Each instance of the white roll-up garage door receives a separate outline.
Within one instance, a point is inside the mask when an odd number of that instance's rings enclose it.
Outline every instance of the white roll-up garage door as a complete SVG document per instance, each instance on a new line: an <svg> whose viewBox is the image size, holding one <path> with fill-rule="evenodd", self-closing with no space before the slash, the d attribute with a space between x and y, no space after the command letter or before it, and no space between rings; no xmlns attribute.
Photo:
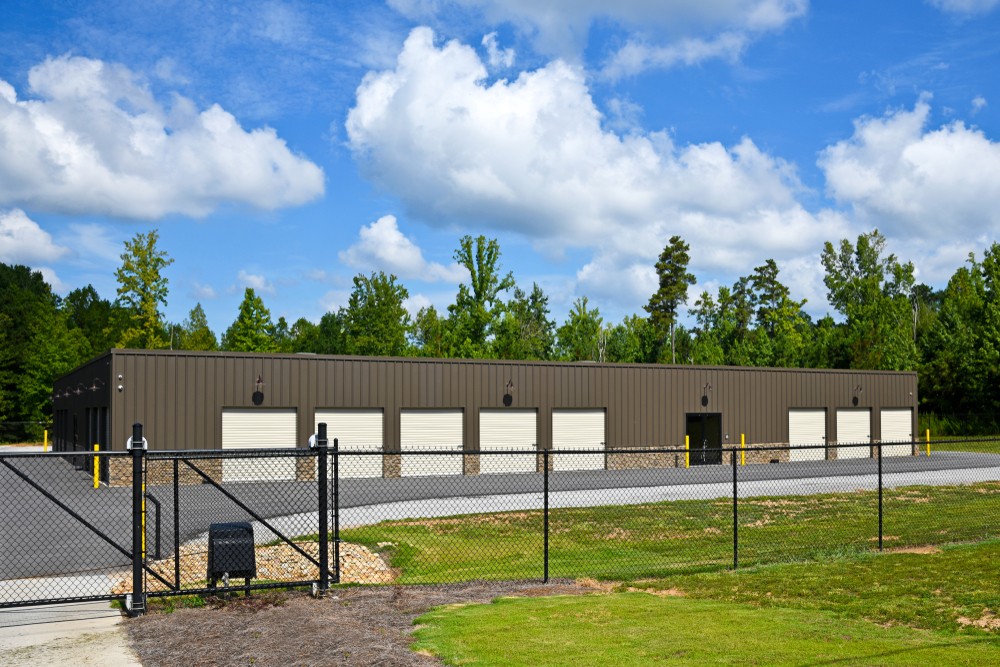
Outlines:
<svg viewBox="0 0 1000 667"><path fill-rule="evenodd" d="M524 455L480 455L480 474L536 472L537 410L485 410L480 411L480 431L479 448L480 452L513 450L531 452Z"/></svg>
<svg viewBox="0 0 1000 667"><path fill-rule="evenodd" d="M563 450L588 450L603 451L605 439L605 410L552 410L552 437L553 451ZM555 453L552 469L557 471L570 470L605 469L605 457L597 454L561 454Z"/></svg>
<svg viewBox="0 0 1000 667"><path fill-rule="evenodd" d="M790 409L788 418L789 430L789 444L793 447L797 445L806 445L813 446L826 444L826 411L822 409ZM823 447L814 449L791 449L789 461L803 461L826 460L826 451Z"/></svg>
<svg viewBox="0 0 1000 667"><path fill-rule="evenodd" d="M463 462L460 453L454 456L407 454L408 451L435 450L460 452L463 448L463 411L459 409L443 409L439 410L404 410L400 412L401 458L401 477L435 475L461 475L463 471Z"/></svg>
<svg viewBox="0 0 1000 667"><path fill-rule="evenodd" d="M315 424L317 431L319 423L326 423L330 449L336 437L339 451L364 451L383 450L383 409L328 409L316 411ZM354 456L339 456L338 473L341 478L352 477L382 477L382 456L365 454Z"/></svg>
<svg viewBox="0 0 1000 667"><path fill-rule="evenodd" d="M882 449L883 456L907 456L912 454L912 409L882 409L881 414L881 443L906 443L904 444L883 444Z"/></svg>
<svg viewBox="0 0 1000 667"><path fill-rule="evenodd" d="M869 409L842 409L837 411L837 423L838 459L867 458L871 456L869 447L843 447L839 445L870 443L870 436L871 414Z"/></svg>
<svg viewBox="0 0 1000 667"><path fill-rule="evenodd" d="M222 410L222 449L263 449L296 447L296 409L247 409L232 408ZM295 480L296 460L293 456L273 458L223 459L222 466L223 482L243 481Z"/></svg>

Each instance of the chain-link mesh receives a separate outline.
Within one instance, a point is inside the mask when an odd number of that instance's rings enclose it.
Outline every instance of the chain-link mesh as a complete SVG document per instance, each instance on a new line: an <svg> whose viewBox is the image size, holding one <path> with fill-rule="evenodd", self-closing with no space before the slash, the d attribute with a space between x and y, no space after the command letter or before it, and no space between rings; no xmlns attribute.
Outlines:
<svg viewBox="0 0 1000 667"><path fill-rule="evenodd" d="M101 467L113 460L122 460L120 455L83 453L68 457L50 453L0 454L0 606L15 606L33 601L50 599L77 600L107 597L115 582L129 569L131 549L131 493L129 488L94 487L93 467L96 459Z"/></svg>
<svg viewBox="0 0 1000 667"><path fill-rule="evenodd" d="M328 448L165 452L143 454L144 503L136 515L142 523L143 590L151 596L210 592L214 587L251 588L324 584L322 566L327 564L330 584L435 583L489 579L593 578L607 580L635 580L670 574L886 550L1000 538L1000 439L937 441L928 457L925 443L834 444L811 447L761 446L692 452L681 448L559 451L422 449L391 452L354 443L348 452ZM0 605L124 595L133 590L130 565L132 528L131 453L100 454L100 488L93 489L93 454L0 454L0 483L3 547L0 551ZM319 483L323 455L327 471L325 494ZM325 537L327 558L319 552Z"/></svg>

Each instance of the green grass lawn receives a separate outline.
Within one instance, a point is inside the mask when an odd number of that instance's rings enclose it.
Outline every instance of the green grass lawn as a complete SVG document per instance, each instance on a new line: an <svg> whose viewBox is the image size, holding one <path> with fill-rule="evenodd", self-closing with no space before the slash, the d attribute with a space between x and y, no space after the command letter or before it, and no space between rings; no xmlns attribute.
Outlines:
<svg viewBox="0 0 1000 667"><path fill-rule="evenodd" d="M429 652L454 665L822 665L1000 665L1000 629L981 629L972 623L993 624L1000 609L1000 579L997 575L1000 542L977 545L959 545L931 554L892 553L832 561L768 566L751 571L682 575L619 586L669 592L669 596L630 592L573 597L502 599L491 604L440 608L418 618L415 649Z"/></svg>
<svg viewBox="0 0 1000 667"><path fill-rule="evenodd" d="M732 499L722 499L552 510L550 514L550 576L626 580L659 577L678 572L716 571L733 566ZM542 512L536 510L429 519L405 519L342 531L341 538L383 552L401 572L399 583L431 583L483 579L540 578L543 574ZM877 547L877 493L869 490L850 493L744 499L739 506L740 566L744 566L869 552ZM994 482L964 486L899 488L884 491L884 547L980 541L1000 537L1000 483Z"/></svg>

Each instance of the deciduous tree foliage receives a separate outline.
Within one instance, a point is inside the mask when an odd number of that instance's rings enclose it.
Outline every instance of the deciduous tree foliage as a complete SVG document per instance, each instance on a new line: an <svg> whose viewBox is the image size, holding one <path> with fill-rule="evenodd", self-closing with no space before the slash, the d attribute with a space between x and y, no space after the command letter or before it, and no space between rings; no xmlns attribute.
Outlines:
<svg viewBox="0 0 1000 667"><path fill-rule="evenodd" d="M345 315L345 327L349 351L354 354L376 356L400 356L406 353L408 346L407 338L411 328L409 315L403 304L409 296L407 289L397 282L397 277L380 271L366 276L358 274L353 278L354 286Z"/></svg>
<svg viewBox="0 0 1000 667"><path fill-rule="evenodd" d="M121 254L122 266L114 273L118 282L117 305L121 308L124 319L122 330L117 343L118 347L133 347L143 349L155 349L167 347L169 343L167 337L160 307L167 305L168 281L162 271L175 261L158 248L158 231L154 229L147 234L139 233L130 241L125 241L125 252Z"/></svg>
<svg viewBox="0 0 1000 667"><path fill-rule="evenodd" d="M215 334L211 329L208 323L207 317L201 304L197 303L181 326L180 334L179 349L198 351L209 351L218 349L218 342Z"/></svg>
<svg viewBox="0 0 1000 667"><path fill-rule="evenodd" d="M584 296L576 299L570 311L568 319L557 331L559 358L568 361L604 361L606 340L602 335L602 318L597 308L588 309L588 298Z"/></svg>
<svg viewBox="0 0 1000 667"><path fill-rule="evenodd" d="M502 294L515 286L513 275L509 272L502 275L500 262L501 252L497 241L480 235L474 239L468 235L461 238L459 248L455 251L454 259L469 272L469 282L460 284L455 303L449 306L452 356L491 357L489 341L494 334L504 309Z"/></svg>
<svg viewBox="0 0 1000 667"><path fill-rule="evenodd" d="M912 263L900 263L894 254L885 254L885 239L876 229L872 233L859 235L856 246L845 238L836 249L830 241L825 244L822 256L829 302L846 318L846 339L850 354L850 367L860 369L907 370L916 368L917 354L912 324L911 296L915 283Z"/></svg>

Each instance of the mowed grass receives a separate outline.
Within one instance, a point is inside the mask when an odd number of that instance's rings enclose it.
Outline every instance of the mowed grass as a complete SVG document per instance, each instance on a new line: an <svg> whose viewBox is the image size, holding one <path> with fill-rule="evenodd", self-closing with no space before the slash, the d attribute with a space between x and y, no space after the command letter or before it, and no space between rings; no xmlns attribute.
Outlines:
<svg viewBox="0 0 1000 667"><path fill-rule="evenodd" d="M550 510L550 577L588 577L604 580L630 580L660 577L679 572L717 571L733 565L732 500L720 499ZM543 577L542 511L519 511L429 519L403 519L342 531L341 538L382 552L400 572L399 583L437 583L483 579L522 579ZM868 552L878 547L877 492L868 490L850 493L741 499L739 506L739 560L740 566L813 559ZM1000 481L963 486L898 488L884 491L884 547L983 541L1000 537Z"/></svg>
<svg viewBox="0 0 1000 667"><path fill-rule="evenodd" d="M899 553L863 556L847 560L770 566L751 571L685 575L617 586L632 591L574 597L502 599L491 604L439 608L419 618L414 648L440 657L452 665L818 665L1000 665L1000 631L995 614L1000 610L1000 594L996 566L1000 543L955 546L930 554ZM660 595L634 592L638 586Z"/></svg>

